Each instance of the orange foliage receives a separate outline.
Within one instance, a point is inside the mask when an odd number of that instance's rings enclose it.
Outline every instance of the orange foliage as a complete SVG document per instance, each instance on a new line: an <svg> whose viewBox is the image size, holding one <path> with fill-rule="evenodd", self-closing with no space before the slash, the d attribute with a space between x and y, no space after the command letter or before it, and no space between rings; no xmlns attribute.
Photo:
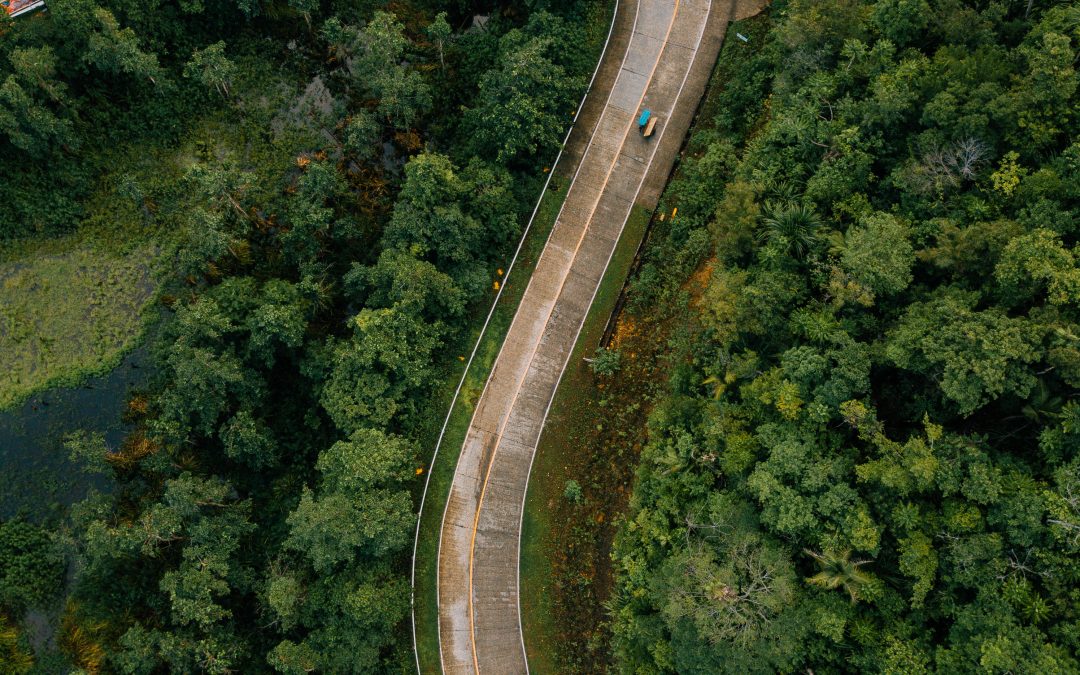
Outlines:
<svg viewBox="0 0 1080 675"><path fill-rule="evenodd" d="M690 277L685 283L683 287L690 294L692 303L695 307L699 306L703 295L710 283L712 272L716 262L716 258L710 258L704 262Z"/></svg>
<svg viewBox="0 0 1080 675"><path fill-rule="evenodd" d="M78 604L69 599L61 620L61 628L58 640L61 648L71 659L72 665L91 675L96 675L102 672L105 653L100 643L101 635L106 626L105 622L93 622L84 620L78 617Z"/></svg>
<svg viewBox="0 0 1080 675"><path fill-rule="evenodd" d="M637 326L633 318L624 313L617 320L616 327L609 346L610 349L617 349L625 342L635 336L638 332Z"/></svg>
<svg viewBox="0 0 1080 675"><path fill-rule="evenodd" d="M127 412L129 417L138 417L146 414L149 407L149 398L144 394L135 394L128 400L127 407Z"/></svg>
<svg viewBox="0 0 1080 675"><path fill-rule="evenodd" d="M360 208L368 214L373 214L379 211L382 203L387 194L388 184L382 174L371 168L365 166L349 170L350 184L356 189Z"/></svg>
<svg viewBox="0 0 1080 675"><path fill-rule="evenodd" d="M141 460L157 452L161 447L160 443L147 438L142 430L137 430L128 435L124 440L118 450L106 454L106 460L118 469L131 469Z"/></svg>
<svg viewBox="0 0 1080 675"><path fill-rule="evenodd" d="M418 133L412 130L394 132L394 139L397 144L404 149L410 152L416 151L421 147L422 143L421 139Z"/></svg>

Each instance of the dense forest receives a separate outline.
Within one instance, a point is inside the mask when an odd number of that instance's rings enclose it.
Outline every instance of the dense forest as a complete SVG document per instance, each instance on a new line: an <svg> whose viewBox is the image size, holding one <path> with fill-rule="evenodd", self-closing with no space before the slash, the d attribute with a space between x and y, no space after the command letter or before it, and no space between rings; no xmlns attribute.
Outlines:
<svg viewBox="0 0 1080 675"><path fill-rule="evenodd" d="M0 204L0 238L15 241L58 234L105 218L158 237L156 250L172 273L159 296L164 316L150 346L158 369L151 387L132 396L126 413L132 432L115 448L96 434L75 434L66 442L72 455L115 480L116 489L73 507L70 524L51 532L16 517L0 526L0 672L60 672L70 663L86 672L398 672L410 669L408 556L415 519L414 493L431 447L430 431L445 412L443 381L456 377L457 357L521 230L594 65L585 51L597 3L392 3L285 1L52 0L45 12L0 24L0 169L6 192ZM27 608L44 606L63 584L66 565L72 581L56 640L33 646L19 627Z"/></svg>
<svg viewBox="0 0 1080 675"><path fill-rule="evenodd" d="M115 236L147 238L167 274L156 296L162 317L149 345L156 374L127 404L128 436L115 446L89 432L67 438L71 455L116 486L75 506L66 522L37 523L19 516L0 522L0 672L411 672L408 562L419 485L462 353L519 235L585 85L601 2L592 0L349 2L342 0L49 0L47 10L12 21L0 11L0 242L13 246L108 222ZM1044 0L777 0L753 40L724 47L725 77L662 202L647 248L626 294L629 311L650 311L665 325L659 381L629 505L613 546L614 590L607 604L613 668L623 672L1076 673L1080 670L1080 267L1074 248L1080 235L1080 6ZM596 358L597 379L618 377L616 345ZM49 603L61 606L51 638L31 635ZM583 502L593 486L567 483L567 501Z"/></svg>
<svg viewBox="0 0 1080 675"><path fill-rule="evenodd" d="M1076 62L1080 45L1080 7L1073 3L942 0L795 0L772 4L767 37L744 47L742 63L725 83L704 140L690 152L664 199L679 215L658 225L645 264L630 288L630 304L668 311L676 324L666 349L668 386L651 412L632 499L614 551L617 587L609 603L617 668L624 672L1074 673L1080 671L1080 414L1080 274L1075 249L1080 230L1080 153Z"/></svg>

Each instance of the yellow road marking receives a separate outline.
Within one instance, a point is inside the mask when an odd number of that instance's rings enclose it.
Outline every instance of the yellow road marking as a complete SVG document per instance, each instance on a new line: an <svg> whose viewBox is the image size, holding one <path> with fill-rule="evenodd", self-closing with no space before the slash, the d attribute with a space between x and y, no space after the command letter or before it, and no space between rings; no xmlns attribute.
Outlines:
<svg viewBox="0 0 1080 675"><path fill-rule="evenodd" d="M473 582L475 543L482 506L485 497L491 469L506 427L520 393L531 364L539 348L543 335L543 330L539 339L536 343L515 389L515 393L506 414L495 436L495 443L484 474L481 491L475 512L469 548L469 581L468 596L470 643L475 671L479 675L479 669L475 638L475 615L473 596ZM570 265L563 277L553 303L544 322L545 329L550 320L573 266L587 233L590 224L616 165L619 157L634 126L634 113L631 113L631 121L619 150L614 157L593 205L573 254ZM635 110L640 109L664 53L680 7L681 0L675 0L672 16L666 31L660 52L652 67ZM610 95L604 107L606 108L610 100ZM651 161L645 170L647 174ZM676 107L673 101L672 110ZM655 145L652 154L655 156Z"/></svg>

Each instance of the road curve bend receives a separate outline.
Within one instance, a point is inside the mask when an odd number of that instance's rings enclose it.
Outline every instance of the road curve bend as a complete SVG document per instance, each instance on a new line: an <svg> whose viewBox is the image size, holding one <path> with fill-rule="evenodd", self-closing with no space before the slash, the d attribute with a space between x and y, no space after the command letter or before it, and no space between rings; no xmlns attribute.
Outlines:
<svg viewBox="0 0 1080 675"><path fill-rule="evenodd" d="M532 460L551 401L620 234L634 204L654 208L707 83L729 21L758 12L763 0L626 0L619 11L633 10L633 21L617 22L624 34L612 36L626 45L613 85L596 89L608 93L553 229L527 287L477 406L458 461L441 525L438 561L438 605L441 660L444 673L527 674L528 669L519 614L518 565L523 504ZM639 112L647 107L658 120L653 138L643 139L636 124Z"/></svg>

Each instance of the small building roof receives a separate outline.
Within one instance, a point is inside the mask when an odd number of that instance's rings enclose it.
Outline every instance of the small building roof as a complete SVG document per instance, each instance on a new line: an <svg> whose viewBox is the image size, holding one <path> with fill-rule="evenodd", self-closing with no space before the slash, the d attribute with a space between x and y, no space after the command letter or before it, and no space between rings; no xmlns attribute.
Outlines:
<svg viewBox="0 0 1080 675"><path fill-rule="evenodd" d="M15 17L35 10L44 7L46 1L42 0L0 0L0 5L10 16Z"/></svg>

